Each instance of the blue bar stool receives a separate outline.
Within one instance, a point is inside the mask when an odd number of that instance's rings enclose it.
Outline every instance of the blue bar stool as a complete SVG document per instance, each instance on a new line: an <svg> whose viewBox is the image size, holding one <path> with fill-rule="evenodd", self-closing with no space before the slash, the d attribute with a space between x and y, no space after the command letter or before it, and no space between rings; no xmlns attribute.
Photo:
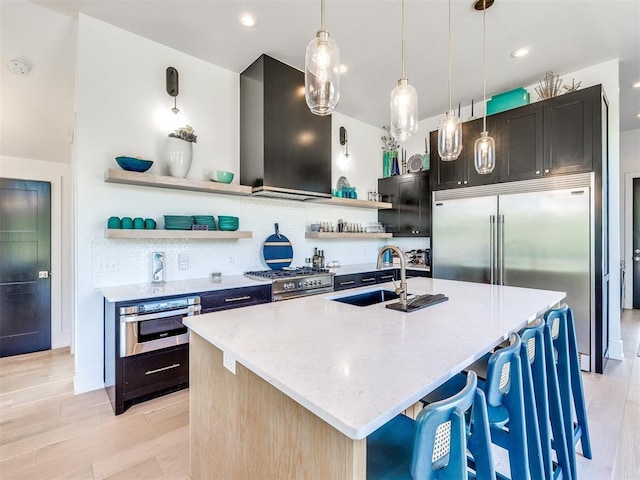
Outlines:
<svg viewBox="0 0 640 480"><path fill-rule="evenodd" d="M486 395L491 438L492 442L508 451L511 474L511 478L515 480L531 480L527 439L521 362L520 351L522 343L518 334L512 333L509 339L509 344L490 355L487 365L486 381L477 383ZM448 395L451 390L456 390L465 378L465 374L458 374L443 385L422 399L423 404L431 404ZM471 369L467 375L476 374ZM539 472L543 468L540 464Z"/></svg>
<svg viewBox="0 0 640 480"><path fill-rule="evenodd" d="M544 473L544 478L571 480L571 463L567 448L557 375L555 369L553 354L547 356L547 351L552 353L552 347L545 345L545 335L546 325L542 319L538 319L535 323L523 329L520 333L522 344L521 355L523 371L525 407L525 412L527 420L527 437L530 454L529 458L532 463L532 471L536 464L531 453L539 454L532 446L539 446L541 450ZM557 463L553 464L552 447L556 451ZM554 405L551 416L549 404ZM530 419L537 421L535 425Z"/></svg>
<svg viewBox="0 0 640 480"><path fill-rule="evenodd" d="M367 437L367 479L372 480L392 479L435 480L465 480L470 477L480 480L495 480L495 475L491 452L487 409L483 392L477 388L477 376L473 372L467 376L465 387L450 398L429 405L420 412L415 421L400 414ZM467 448L474 458L470 462L472 470L470 472L467 460ZM467 418L472 418L472 428L468 423Z"/></svg>
<svg viewBox="0 0 640 480"><path fill-rule="evenodd" d="M581 440L582 453L585 458L592 459L590 439L587 421L586 408L578 352L573 313L572 309L566 305L562 305L558 308L549 310L545 316L549 341L553 348L555 363L554 367L557 372L562 410L566 435L567 448L571 462L572 479L577 479L577 464L575 454L576 443ZM575 410L577 422L573 420L573 410Z"/></svg>

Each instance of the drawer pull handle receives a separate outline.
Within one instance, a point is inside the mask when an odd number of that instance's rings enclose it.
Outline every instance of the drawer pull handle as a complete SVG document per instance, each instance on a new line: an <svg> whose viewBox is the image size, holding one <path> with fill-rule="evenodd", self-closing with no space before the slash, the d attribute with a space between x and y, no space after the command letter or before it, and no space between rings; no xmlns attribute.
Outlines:
<svg viewBox="0 0 640 480"><path fill-rule="evenodd" d="M245 296L232 298L227 298L223 301L228 302L235 302L240 301L247 300L251 299L251 296L247 296L249 295Z"/></svg>
<svg viewBox="0 0 640 480"><path fill-rule="evenodd" d="M375 278L365 278L360 281L364 282L370 282L375 281Z"/></svg>
<svg viewBox="0 0 640 480"><path fill-rule="evenodd" d="M388 275L384 276L379 277L383 280L385 280L394 278L394 276L392 275Z"/></svg>
<svg viewBox="0 0 640 480"><path fill-rule="evenodd" d="M356 282L352 280L350 281L346 281L340 282L340 285L348 285L353 284Z"/></svg>
<svg viewBox="0 0 640 480"><path fill-rule="evenodd" d="M175 368L179 367L181 365L178 363L172 365L160 368L154 370L150 370L145 372L145 375L149 375L157 373Z"/></svg>

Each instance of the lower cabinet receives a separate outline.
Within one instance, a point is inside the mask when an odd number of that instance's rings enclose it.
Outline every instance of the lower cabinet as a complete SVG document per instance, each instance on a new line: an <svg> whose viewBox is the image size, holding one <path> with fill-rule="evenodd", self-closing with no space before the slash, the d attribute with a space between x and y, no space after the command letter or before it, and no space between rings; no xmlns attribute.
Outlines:
<svg viewBox="0 0 640 480"><path fill-rule="evenodd" d="M345 275L338 275L334 277L334 290L337 291L380 283L384 283L393 280L397 278L397 269L386 269L384 270L374 271Z"/></svg>
<svg viewBox="0 0 640 480"><path fill-rule="evenodd" d="M201 299L202 313L208 313L236 308L267 303L271 301L271 284L252 287L247 287L199 293Z"/></svg>

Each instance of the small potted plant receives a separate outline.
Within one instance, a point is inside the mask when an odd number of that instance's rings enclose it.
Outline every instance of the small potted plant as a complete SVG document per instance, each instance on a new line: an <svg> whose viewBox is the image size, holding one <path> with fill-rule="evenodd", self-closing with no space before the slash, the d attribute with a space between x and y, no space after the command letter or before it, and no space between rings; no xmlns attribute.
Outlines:
<svg viewBox="0 0 640 480"><path fill-rule="evenodd" d="M169 174L175 177L185 178L187 175L191 166L193 154L193 143L197 143L197 136L193 128L188 124L168 134L167 145L167 158Z"/></svg>
<svg viewBox="0 0 640 480"><path fill-rule="evenodd" d="M390 131L389 127L383 125L383 129L387 135L382 136L381 139L383 143L382 150L383 148L383 177L387 177L398 174L398 153L399 143Z"/></svg>

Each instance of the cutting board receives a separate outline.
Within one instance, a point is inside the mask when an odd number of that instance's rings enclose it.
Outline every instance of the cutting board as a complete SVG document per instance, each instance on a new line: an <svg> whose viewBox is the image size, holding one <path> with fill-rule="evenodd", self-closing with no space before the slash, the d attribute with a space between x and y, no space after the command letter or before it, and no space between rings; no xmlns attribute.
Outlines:
<svg viewBox="0 0 640 480"><path fill-rule="evenodd" d="M269 236L265 241L263 245L263 257L268 267L275 270L281 269L290 266L293 260L293 251L292 246L288 238L280 233L278 223L275 223L275 233Z"/></svg>

